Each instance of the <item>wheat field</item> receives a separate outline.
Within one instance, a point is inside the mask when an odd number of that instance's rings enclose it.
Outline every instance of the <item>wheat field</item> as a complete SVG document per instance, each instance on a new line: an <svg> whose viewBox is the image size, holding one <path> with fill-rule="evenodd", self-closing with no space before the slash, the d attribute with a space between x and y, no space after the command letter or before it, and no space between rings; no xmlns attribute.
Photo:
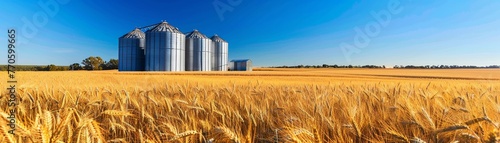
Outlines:
<svg viewBox="0 0 500 143"><path fill-rule="evenodd" d="M8 134L8 106L7 102L0 102L0 114L5 117L0 120L0 142L44 143L61 142L69 143L92 142L127 142L131 143L146 142L201 142L205 143L214 142L337 142L341 143L358 142L409 142L413 143L434 142L498 142L500 135L498 128L500 124L500 70L418 70L396 69L280 69L262 68L252 72L188 72L176 73L154 72L80 71L50 72L17 72L19 102L16 115L16 135ZM8 101L7 90L1 97L1 101ZM1 82L1 87L7 87L7 82ZM7 81L7 76L2 76L0 80Z"/></svg>

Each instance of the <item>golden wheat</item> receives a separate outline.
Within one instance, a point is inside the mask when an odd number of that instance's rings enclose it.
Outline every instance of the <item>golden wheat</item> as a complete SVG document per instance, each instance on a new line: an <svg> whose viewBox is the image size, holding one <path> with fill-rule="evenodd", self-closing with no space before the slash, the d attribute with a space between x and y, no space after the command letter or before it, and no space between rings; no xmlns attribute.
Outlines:
<svg viewBox="0 0 500 143"><path fill-rule="evenodd" d="M259 69L254 72L205 72L163 73L99 71L51 72L18 72L18 95L19 103L16 114L17 131L15 136L9 134L8 119L9 107L7 102L0 102L1 127L0 142L64 142L69 143L92 142L266 142L388 142L396 141L420 143L429 142L497 142L500 135L498 128L500 117L498 113L500 105L500 70L423 70L361 69ZM8 96L0 96L0 100L8 100ZM6 82L0 82L2 86L6 87ZM6 76L0 79L6 81Z"/></svg>

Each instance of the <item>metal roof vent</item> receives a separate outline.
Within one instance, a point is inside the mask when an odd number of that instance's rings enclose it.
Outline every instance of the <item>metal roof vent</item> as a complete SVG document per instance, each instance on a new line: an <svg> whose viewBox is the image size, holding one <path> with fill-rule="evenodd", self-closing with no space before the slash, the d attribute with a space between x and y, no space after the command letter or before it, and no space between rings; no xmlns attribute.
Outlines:
<svg viewBox="0 0 500 143"><path fill-rule="evenodd" d="M126 34L119 38L135 39L134 38L140 39L144 39L145 38L145 34L139 29L137 28L132 31Z"/></svg>
<svg viewBox="0 0 500 143"><path fill-rule="evenodd" d="M152 29L148 30L148 32L163 32L168 31L174 33L181 33L182 35L182 32L177 28L171 25L167 22L163 21L163 22L159 24L155 27Z"/></svg>
<svg viewBox="0 0 500 143"><path fill-rule="evenodd" d="M209 38L205 35L199 32L198 30L194 29L192 32L188 33L186 37L191 38L202 38L207 39Z"/></svg>
<svg viewBox="0 0 500 143"><path fill-rule="evenodd" d="M211 37L212 41L217 42L227 42L225 40L220 37L216 34L215 35Z"/></svg>

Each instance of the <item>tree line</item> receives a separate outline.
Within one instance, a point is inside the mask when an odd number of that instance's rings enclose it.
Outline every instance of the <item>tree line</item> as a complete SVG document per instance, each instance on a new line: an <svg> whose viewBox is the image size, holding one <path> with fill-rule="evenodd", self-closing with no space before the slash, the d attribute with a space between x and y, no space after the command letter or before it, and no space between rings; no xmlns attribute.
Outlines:
<svg viewBox="0 0 500 143"><path fill-rule="evenodd" d="M70 70L107 70L118 69L118 59L110 59L109 61L105 61L100 57L99 56L95 57L92 56L82 60L81 65L78 63L74 63L69 66L70 68Z"/></svg>
<svg viewBox="0 0 500 143"><path fill-rule="evenodd" d="M463 65L462 66L456 65L427 65L423 66L405 65L407 66L400 65L396 65L392 68L403 69L471 69L488 68L500 68L500 65L481 66Z"/></svg>
<svg viewBox="0 0 500 143"><path fill-rule="evenodd" d="M111 70L118 69L118 65L119 63L118 59L111 59L108 61L104 61L101 57L97 56L91 56L81 61L81 63L74 63L68 66L58 66L51 64L46 66L34 65L16 65L16 71L57 71L80 70ZM411 65L396 65L392 68L399 69L469 69L492 68L500 68L500 65L481 66L465 65L460 66L458 65L417 65L419 66ZM335 64L333 65L325 64L320 65L311 65L281 66L274 66L270 68L386 68L385 64L381 66L373 65L339 65ZM0 71L7 71L7 65L0 66Z"/></svg>
<svg viewBox="0 0 500 143"><path fill-rule="evenodd" d="M83 62L79 63L74 63L68 66L59 66L52 64L46 66L34 65L15 65L16 71L58 71L79 70L109 70L118 69L118 59L111 59L108 61L104 61L101 57L97 56L91 56L81 61ZM7 69L7 65L4 65L0 66L0 71L6 71Z"/></svg>
<svg viewBox="0 0 500 143"><path fill-rule="evenodd" d="M407 65L396 65L392 68L399 69L472 69L493 68L500 68L500 65L481 66L465 65L460 66L458 65L427 65L423 66ZM373 65L332 65L324 64L322 65L306 65L286 66L279 66L269 67L272 68L386 68L385 64L381 66Z"/></svg>
<svg viewBox="0 0 500 143"><path fill-rule="evenodd" d="M384 66L370 65L335 65L337 64L333 65L324 64L322 65L306 65L288 66L275 66L270 68L387 68L383 65Z"/></svg>

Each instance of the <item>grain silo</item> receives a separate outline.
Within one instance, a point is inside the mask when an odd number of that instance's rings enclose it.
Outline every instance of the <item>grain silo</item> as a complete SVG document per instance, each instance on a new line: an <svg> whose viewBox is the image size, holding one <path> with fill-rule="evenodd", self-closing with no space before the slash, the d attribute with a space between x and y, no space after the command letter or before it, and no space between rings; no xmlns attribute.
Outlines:
<svg viewBox="0 0 500 143"><path fill-rule="evenodd" d="M146 60L145 71L184 71L185 65L185 35L177 28L171 25L166 22L163 22L146 32Z"/></svg>
<svg viewBox="0 0 500 143"><path fill-rule="evenodd" d="M211 39L201 33L197 30L195 30L186 35L186 71L211 71L212 69L213 48L212 44L213 44Z"/></svg>
<svg viewBox="0 0 500 143"><path fill-rule="evenodd" d="M228 69L228 43L217 35L212 36L211 38L213 42L214 49L213 68L214 71L227 71Z"/></svg>
<svg viewBox="0 0 500 143"><path fill-rule="evenodd" d="M143 71L145 67L144 66L145 54L144 56L145 40L145 35L140 29L136 29L119 38L119 68L118 66L119 71Z"/></svg>

